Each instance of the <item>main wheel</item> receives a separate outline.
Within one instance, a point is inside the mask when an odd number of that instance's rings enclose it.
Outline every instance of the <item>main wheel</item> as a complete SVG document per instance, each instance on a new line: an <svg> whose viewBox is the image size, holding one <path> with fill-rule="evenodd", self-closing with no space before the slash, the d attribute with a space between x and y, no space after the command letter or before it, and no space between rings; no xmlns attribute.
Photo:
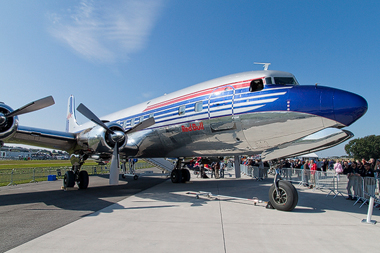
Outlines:
<svg viewBox="0 0 380 253"><path fill-rule="evenodd" d="M181 170L182 174L182 182L184 183L190 181L191 176L189 170L187 169L183 169Z"/></svg>
<svg viewBox="0 0 380 253"><path fill-rule="evenodd" d="M175 169L171 172L171 179L172 183L180 183L182 179L182 175L181 170Z"/></svg>
<svg viewBox="0 0 380 253"><path fill-rule="evenodd" d="M74 187L75 183L75 175L73 171L67 171L65 174L64 178L63 185L65 188L72 187Z"/></svg>
<svg viewBox="0 0 380 253"><path fill-rule="evenodd" d="M80 171L78 175L78 180L77 184L80 190L81 189L87 189L88 187L89 181L89 177L87 171Z"/></svg>
<svg viewBox="0 0 380 253"><path fill-rule="evenodd" d="M298 202L298 195L297 191L293 185L290 182L281 180L278 183L278 189L279 193L278 195L274 185L271 186L269 190L269 199L273 207L278 210L285 211L290 211L294 209Z"/></svg>

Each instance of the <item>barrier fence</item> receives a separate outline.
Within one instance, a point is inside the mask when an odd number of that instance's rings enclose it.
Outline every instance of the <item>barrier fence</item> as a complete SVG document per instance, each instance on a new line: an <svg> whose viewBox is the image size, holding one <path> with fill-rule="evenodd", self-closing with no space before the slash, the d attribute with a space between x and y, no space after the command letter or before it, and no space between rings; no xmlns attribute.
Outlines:
<svg viewBox="0 0 380 253"><path fill-rule="evenodd" d="M71 167L43 167L39 168L29 168L7 169L0 169L0 186L13 185L32 182L44 181L48 180L48 176L55 175L57 179L63 179L66 171L71 170ZM109 174L110 166L82 166L81 170L86 170L89 175L98 175ZM144 162L135 163L135 169L141 169L154 167L150 163Z"/></svg>
<svg viewBox="0 0 380 253"><path fill-rule="evenodd" d="M337 174L333 171L313 171L300 169L286 168L282 168L280 171L281 178L286 181L290 181L294 184L298 184L298 186L303 186L328 192L326 196L332 196L335 198L339 196L347 197L351 196L354 201L352 205L360 204L360 208L365 204L369 203L370 197L374 198L376 204L380 204L380 198L379 194L380 190L380 178L368 177L364 177L353 175L349 176L342 174ZM242 174L249 176L257 180L264 178L269 174L273 174L275 169L264 168L264 171L260 171L259 167L253 166L241 165L241 170Z"/></svg>

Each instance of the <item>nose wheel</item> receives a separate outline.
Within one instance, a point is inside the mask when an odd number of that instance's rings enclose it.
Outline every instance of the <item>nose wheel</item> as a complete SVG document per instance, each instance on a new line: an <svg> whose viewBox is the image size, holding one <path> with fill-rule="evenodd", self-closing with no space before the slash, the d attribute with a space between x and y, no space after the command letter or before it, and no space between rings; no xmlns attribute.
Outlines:
<svg viewBox="0 0 380 253"><path fill-rule="evenodd" d="M287 181L279 180L279 181L271 186L269 190L269 200L271 204L275 209L283 211L291 211L294 209L298 202L298 195L297 191L293 185L289 182Z"/></svg>

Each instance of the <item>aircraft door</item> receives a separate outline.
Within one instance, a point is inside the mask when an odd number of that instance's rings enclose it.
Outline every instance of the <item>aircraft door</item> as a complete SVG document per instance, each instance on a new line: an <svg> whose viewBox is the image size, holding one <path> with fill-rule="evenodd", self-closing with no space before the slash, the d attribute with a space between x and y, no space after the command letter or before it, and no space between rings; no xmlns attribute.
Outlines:
<svg viewBox="0 0 380 253"><path fill-rule="evenodd" d="M245 139L240 120L238 116L234 115L234 106L235 90L233 86L227 85L213 90L209 97L208 104L208 111L210 130L210 134L208 140L209 145L214 151L216 156L219 155L220 149L231 154L241 154L249 146Z"/></svg>
<svg viewBox="0 0 380 253"><path fill-rule="evenodd" d="M233 119L234 113L234 100L235 90L233 86L227 85L228 86L219 87L213 90L209 97L208 102L208 114L210 126L212 131L218 131L231 129L235 129L235 124Z"/></svg>

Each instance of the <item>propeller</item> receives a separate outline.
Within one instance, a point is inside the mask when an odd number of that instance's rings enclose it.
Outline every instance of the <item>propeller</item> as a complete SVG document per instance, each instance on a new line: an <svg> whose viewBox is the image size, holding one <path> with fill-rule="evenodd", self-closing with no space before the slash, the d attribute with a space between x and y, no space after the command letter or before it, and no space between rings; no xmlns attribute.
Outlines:
<svg viewBox="0 0 380 253"><path fill-rule="evenodd" d="M48 96L48 97L43 98L30 103L4 116L9 117L11 117L16 116L27 113L39 110L52 105L55 103L53 98L52 96Z"/></svg>
<svg viewBox="0 0 380 253"><path fill-rule="evenodd" d="M111 160L110 174L109 183L111 185L118 185L120 167L119 156L119 151L120 147L117 143L125 139L125 143L128 138L128 134L130 134L142 130L151 126L155 124L154 118L149 118L146 120L141 122L130 129L126 131L121 130L123 129L113 131L102 121L89 109L85 105L81 104L76 109L87 118L98 125L102 127L110 134L109 137L115 144Z"/></svg>
<svg viewBox="0 0 380 253"><path fill-rule="evenodd" d="M82 103L77 107L77 111L78 111L87 118L93 122L101 126L109 132L113 134L115 133L105 125L94 113L83 104Z"/></svg>
<svg viewBox="0 0 380 253"><path fill-rule="evenodd" d="M4 124L7 120L9 118L23 114L29 113L35 111L48 107L54 104L54 100L52 96L48 96L48 97L43 98L32 102L9 113L5 114L0 114L0 125Z"/></svg>

